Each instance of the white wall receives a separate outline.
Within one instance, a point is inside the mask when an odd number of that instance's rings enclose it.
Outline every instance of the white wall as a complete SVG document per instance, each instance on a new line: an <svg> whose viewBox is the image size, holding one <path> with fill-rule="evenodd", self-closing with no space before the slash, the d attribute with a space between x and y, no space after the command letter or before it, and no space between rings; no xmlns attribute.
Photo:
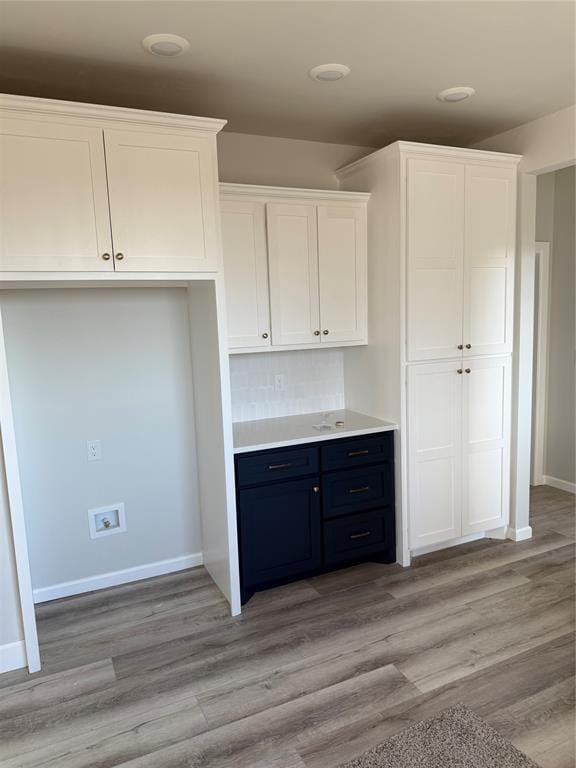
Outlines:
<svg viewBox="0 0 576 768"><path fill-rule="evenodd" d="M198 506L193 421L193 399L187 295L183 289L114 289L51 290L5 292L1 298L33 583L35 589L202 551ZM117 502L125 502L128 532L94 540L89 537L87 509ZM101 439L102 461L88 463L86 441Z"/></svg>
<svg viewBox="0 0 576 768"><path fill-rule="evenodd" d="M238 355L230 356L232 415L234 421L241 421L286 416L294 414L337 410L345 407L343 349L326 349ZM275 378L277 374L284 376L284 389L280 391L275 390Z"/></svg>
<svg viewBox="0 0 576 768"><path fill-rule="evenodd" d="M224 131L217 136L219 175L220 181L227 182L317 188L322 189L338 189L338 184L334 172L338 168L372 152L372 148L235 133Z"/></svg>

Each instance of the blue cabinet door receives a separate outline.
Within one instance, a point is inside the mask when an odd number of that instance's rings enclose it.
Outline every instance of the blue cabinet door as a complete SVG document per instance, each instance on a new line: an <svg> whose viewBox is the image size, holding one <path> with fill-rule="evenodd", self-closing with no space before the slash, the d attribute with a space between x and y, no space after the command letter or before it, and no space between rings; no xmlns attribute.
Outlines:
<svg viewBox="0 0 576 768"><path fill-rule="evenodd" d="M321 510L318 478L278 483L239 491L240 542L242 579L242 588L250 588L312 571L321 566Z"/></svg>

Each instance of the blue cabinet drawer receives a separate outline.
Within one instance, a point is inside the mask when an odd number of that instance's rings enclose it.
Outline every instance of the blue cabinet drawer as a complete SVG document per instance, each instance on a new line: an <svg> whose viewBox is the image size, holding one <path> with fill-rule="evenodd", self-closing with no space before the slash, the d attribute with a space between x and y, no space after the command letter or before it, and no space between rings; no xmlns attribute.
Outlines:
<svg viewBox="0 0 576 768"><path fill-rule="evenodd" d="M318 477L309 479L277 483L241 490L239 496L240 543L242 586L248 588L307 573L321 567L321 516Z"/></svg>
<svg viewBox="0 0 576 768"><path fill-rule="evenodd" d="M317 474L319 470L319 452L317 447L299 447L301 448L268 451L244 456L237 456L236 461L237 481L239 488L262 483L280 481L304 476Z"/></svg>
<svg viewBox="0 0 576 768"><path fill-rule="evenodd" d="M394 502L394 488L393 465L389 463L353 470L349 470L324 475L322 479L323 510L325 518L335 517L374 508L386 506Z"/></svg>
<svg viewBox="0 0 576 768"><path fill-rule="evenodd" d="M349 468L387 461L392 462L394 454L394 431L348 440L339 441L333 444L324 445L321 450L322 471L331 471L336 469Z"/></svg>
<svg viewBox="0 0 576 768"><path fill-rule="evenodd" d="M328 565L361 558L366 555L391 549L395 543L390 540L393 535L394 528L390 518L394 511L386 508L365 513L353 515L349 517L325 521L324 526L324 562Z"/></svg>

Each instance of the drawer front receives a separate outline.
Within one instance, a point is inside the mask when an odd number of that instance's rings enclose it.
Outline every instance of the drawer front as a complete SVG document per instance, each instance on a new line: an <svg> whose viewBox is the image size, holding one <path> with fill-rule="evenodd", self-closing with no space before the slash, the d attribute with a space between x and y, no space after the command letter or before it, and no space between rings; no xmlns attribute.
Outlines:
<svg viewBox="0 0 576 768"><path fill-rule="evenodd" d="M329 518L393 504L394 500L393 464L389 463L355 470L348 470L326 475L322 478L323 508L324 517Z"/></svg>
<svg viewBox="0 0 576 768"><path fill-rule="evenodd" d="M323 446L321 456L323 471L327 471L364 465L387 461L392 462L394 454L394 432L390 432L349 440L341 441Z"/></svg>
<svg viewBox="0 0 576 768"><path fill-rule="evenodd" d="M267 485L239 491L239 520L242 586L247 587L261 585L277 580L300 575L319 568L321 564L321 516L318 477Z"/></svg>
<svg viewBox="0 0 576 768"><path fill-rule="evenodd" d="M267 482L280 481L310 475L317 474L319 469L318 447L303 447L303 448L267 451L245 456L239 455L236 460L237 481L239 488Z"/></svg>
<svg viewBox="0 0 576 768"><path fill-rule="evenodd" d="M354 515L349 517L325 521L324 526L324 561L326 565L362 558L363 556L382 551L390 548L393 529L390 520L394 513L393 509L377 510L368 513Z"/></svg>

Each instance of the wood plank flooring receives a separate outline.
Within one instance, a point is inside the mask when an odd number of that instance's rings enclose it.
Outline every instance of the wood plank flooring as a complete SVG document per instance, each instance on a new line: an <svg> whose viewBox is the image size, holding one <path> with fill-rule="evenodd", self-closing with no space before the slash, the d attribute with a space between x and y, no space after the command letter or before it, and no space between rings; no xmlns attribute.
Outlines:
<svg viewBox="0 0 576 768"><path fill-rule="evenodd" d="M574 496L548 487L539 487L532 492L533 539L520 543L484 540L416 559L410 569L370 563L255 595L239 618L229 618L227 605L202 568L37 606L43 670L33 677L21 670L0 676L0 765L4 768L109 768L334 768L409 725L462 701L545 768L574 768L574 587L575 545Z"/></svg>

